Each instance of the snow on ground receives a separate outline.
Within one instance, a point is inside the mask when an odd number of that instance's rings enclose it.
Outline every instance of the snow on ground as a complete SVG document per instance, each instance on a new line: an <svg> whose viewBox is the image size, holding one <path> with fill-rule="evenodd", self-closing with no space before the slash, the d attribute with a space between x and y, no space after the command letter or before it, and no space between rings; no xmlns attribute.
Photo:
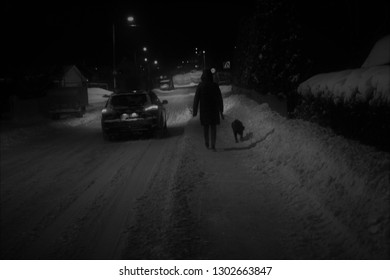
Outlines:
<svg viewBox="0 0 390 280"><path fill-rule="evenodd" d="M336 103L353 103L368 102L372 105L386 104L390 106L390 66L386 65L366 68L351 69L342 71L315 75L298 86L298 93L304 96L312 95L315 97L319 97L332 100Z"/></svg>
<svg viewBox="0 0 390 280"><path fill-rule="evenodd" d="M59 129L63 127L73 127L87 124L97 118L107 99L108 98L103 96L111 94L113 92L98 88L88 88L88 96L89 104L86 109L86 112L82 118L77 118L73 116L64 116L59 120L53 121L49 119L44 119L40 122L27 125L16 123L2 123L2 129L0 137L1 146L1 150L6 150L15 145L25 143L33 139L37 139L46 137L56 129Z"/></svg>
<svg viewBox="0 0 390 280"><path fill-rule="evenodd" d="M101 88L88 88L88 98L89 104L92 104L104 102L107 100L107 96L108 96L113 93L112 92Z"/></svg>
<svg viewBox="0 0 390 280"><path fill-rule="evenodd" d="M179 87L183 86L185 87L191 85L195 86L196 85L200 82L201 74L202 76L202 71L198 71L192 71L188 73L178 74L173 76L173 80L175 87Z"/></svg>
<svg viewBox="0 0 390 280"><path fill-rule="evenodd" d="M175 88L191 87L194 87L198 85L198 83L191 82L187 84L181 84L183 85L179 84L175 84Z"/></svg>
<svg viewBox="0 0 390 280"><path fill-rule="evenodd" d="M216 249L225 252L226 256L216 255L221 258L243 257L232 252L237 244L246 242L238 237L255 239L248 241L255 245L256 234L273 244L270 248L263 244L265 250L279 249L284 252L277 255L258 254L263 257L288 258L332 258L351 259L389 258L389 237L390 154L378 151L373 148L348 140L314 124L299 120L289 120L270 110L267 104L258 104L242 95L232 95L224 98L225 119L218 128L217 153L205 149L198 119L191 120L186 128L184 160L179 170L182 185L193 186L190 191L199 195L199 203L207 213L203 215L199 209L198 217L207 221L209 228L214 228L217 233L214 242L221 243L220 247ZM259 227L254 235L250 236L249 230L241 236L238 229L231 228L230 222L243 220L242 212L234 215L234 208L248 208L248 215L266 211L271 218L283 221L284 225L272 223L262 216L257 216L258 220L266 219L263 224L258 224L255 216L250 222L252 227ZM238 144L234 143L230 123L236 118L240 119L246 127L244 141ZM248 246L248 258L252 256L249 252L254 249ZM258 204L252 202L257 193ZM224 246L229 246L231 253L225 251ZM234 226L249 227L248 223ZM279 236L280 244L272 235ZM282 213L276 214L282 208L286 210ZM209 215L217 215L211 221ZM275 230L264 229L268 226ZM245 244L240 244L242 250Z"/></svg>
<svg viewBox="0 0 390 280"><path fill-rule="evenodd" d="M189 206L195 209L195 218L206 225L211 234L205 236L200 247L210 249L207 253L196 252L205 259L214 257L213 252L220 258L245 258L262 259L293 258L298 259L323 258L341 258L352 259L389 258L389 182L390 155L336 135L330 131L308 122L287 119L270 110L267 104L258 104L242 95L230 94L231 86L220 86L224 95L225 119L218 128L217 153L204 148L202 132L198 118L192 119L190 109L195 88L187 89L188 108L182 108L174 95L167 94L168 104L177 116L167 123L172 134L189 120L182 142L174 157L181 158L176 177L177 188L173 194L180 203L176 207L185 226L189 221L185 196L192 196ZM82 125L99 117L105 99L99 97L106 93L94 89L91 101L83 118L64 118L58 121L50 121L39 126L19 128L1 133L1 149L32 137L46 137L57 127ZM244 141L236 144L229 124L236 118L240 119L246 127ZM178 233L178 238L188 238Z"/></svg>

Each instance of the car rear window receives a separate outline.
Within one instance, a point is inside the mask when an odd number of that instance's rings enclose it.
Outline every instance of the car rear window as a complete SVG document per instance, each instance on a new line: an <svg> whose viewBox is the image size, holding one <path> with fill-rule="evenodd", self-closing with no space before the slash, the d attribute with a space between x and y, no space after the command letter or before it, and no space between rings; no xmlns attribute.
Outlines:
<svg viewBox="0 0 390 280"><path fill-rule="evenodd" d="M134 94L130 95L124 95L112 96L111 101L111 105L114 107L123 107L140 106L144 105L147 101L147 99L146 94Z"/></svg>

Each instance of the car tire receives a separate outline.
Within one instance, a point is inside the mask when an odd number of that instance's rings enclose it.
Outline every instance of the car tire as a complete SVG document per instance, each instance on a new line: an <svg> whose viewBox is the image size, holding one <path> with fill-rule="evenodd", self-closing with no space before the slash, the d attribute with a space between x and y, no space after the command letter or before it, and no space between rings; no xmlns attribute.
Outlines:
<svg viewBox="0 0 390 280"><path fill-rule="evenodd" d="M164 125L161 121L160 123L155 129L155 134L156 138L161 139L165 136L166 124L165 122Z"/></svg>
<svg viewBox="0 0 390 280"><path fill-rule="evenodd" d="M165 121L163 131L163 133L164 137L168 136L168 129L166 119Z"/></svg>

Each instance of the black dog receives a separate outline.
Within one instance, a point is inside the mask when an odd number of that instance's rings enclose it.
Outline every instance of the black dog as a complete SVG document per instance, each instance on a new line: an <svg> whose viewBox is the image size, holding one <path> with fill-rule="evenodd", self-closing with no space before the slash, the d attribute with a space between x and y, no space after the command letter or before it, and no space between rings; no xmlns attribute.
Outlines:
<svg viewBox="0 0 390 280"><path fill-rule="evenodd" d="M240 137L240 141L243 141L243 132L245 128L242 123L242 122L237 119L236 119L231 123L232 128L236 143L238 143L238 141L237 136L239 135Z"/></svg>

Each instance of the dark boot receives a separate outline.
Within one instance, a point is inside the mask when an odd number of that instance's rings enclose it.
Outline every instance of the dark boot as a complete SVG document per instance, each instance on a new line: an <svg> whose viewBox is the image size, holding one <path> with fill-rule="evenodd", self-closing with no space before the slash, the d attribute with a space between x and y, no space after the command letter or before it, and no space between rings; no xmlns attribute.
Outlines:
<svg viewBox="0 0 390 280"><path fill-rule="evenodd" d="M211 130L211 147L215 152L216 150L215 146L216 140L216 125L212 125L210 126Z"/></svg>
<svg viewBox="0 0 390 280"><path fill-rule="evenodd" d="M206 148L209 149L209 127L208 125L204 125L203 128L204 132L204 136L205 144Z"/></svg>

